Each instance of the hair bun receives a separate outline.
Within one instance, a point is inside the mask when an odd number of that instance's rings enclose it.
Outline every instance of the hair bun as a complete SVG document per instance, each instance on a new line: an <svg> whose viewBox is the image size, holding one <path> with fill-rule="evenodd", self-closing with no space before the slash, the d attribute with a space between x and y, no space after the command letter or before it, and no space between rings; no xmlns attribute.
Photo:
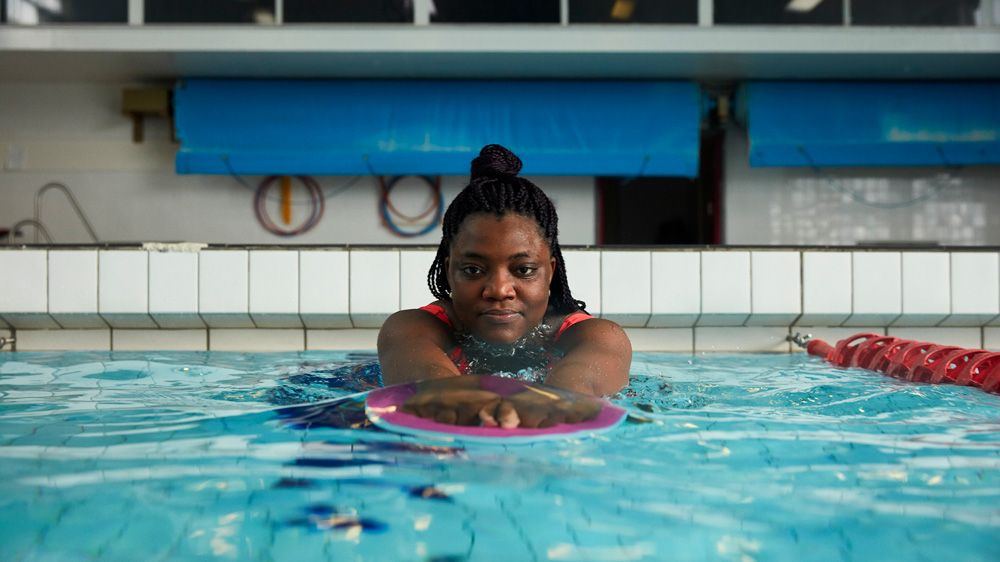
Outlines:
<svg viewBox="0 0 1000 562"><path fill-rule="evenodd" d="M492 177L508 177L517 176L521 169L523 163L513 152L498 144L490 144L483 147L478 156L471 162L471 175L472 179L485 176Z"/></svg>

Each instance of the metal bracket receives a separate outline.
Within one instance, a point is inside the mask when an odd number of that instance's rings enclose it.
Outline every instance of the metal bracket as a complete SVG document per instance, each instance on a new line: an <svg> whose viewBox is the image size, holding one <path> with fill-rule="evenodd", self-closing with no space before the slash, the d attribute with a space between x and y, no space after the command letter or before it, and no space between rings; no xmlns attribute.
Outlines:
<svg viewBox="0 0 1000 562"><path fill-rule="evenodd" d="M797 331L794 335L790 334L791 335L786 336L786 341L790 342L795 344L801 348L806 348L808 341L812 339L812 334L802 334Z"/></svg>

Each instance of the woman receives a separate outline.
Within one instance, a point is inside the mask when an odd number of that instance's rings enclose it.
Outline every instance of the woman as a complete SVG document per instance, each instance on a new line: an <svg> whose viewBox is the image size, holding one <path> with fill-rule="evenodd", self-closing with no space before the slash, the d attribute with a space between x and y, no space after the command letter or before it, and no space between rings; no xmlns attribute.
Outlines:
<svg viewBox="0 0 1000 562"><path fill-rule="evenodd" d="M585 420L596 413L597 401L580 397L573 392L594 396L612 394L627 385L632 346L622 329L613 322L592 317L584 311L585 304L572 298L558 241L557 213L551 201L536 185L518 175L522 161L505 147L488 144L472 162L472 180L450 205L444 216L442 240L428 275L428 284L437 301L420 309L399 311L386 320L379 334L378 347L384 385L422 381L420 391L403 406L405 411L446 423L533 427ZM502 372L556 388L526 392L501 399L498 395L479 389L476 378L463 375Z"/></svg>

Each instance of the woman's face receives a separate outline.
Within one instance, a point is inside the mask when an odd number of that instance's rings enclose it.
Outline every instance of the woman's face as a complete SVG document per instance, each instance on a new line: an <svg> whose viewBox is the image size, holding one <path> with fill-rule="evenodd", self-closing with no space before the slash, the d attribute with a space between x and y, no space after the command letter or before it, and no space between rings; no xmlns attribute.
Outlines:
<svg viewBox="0 0 1000 562"><path fill-rule="evenodd" d="M461 329L489 343L513 343L542 322L548 305L549 289L555 266L555 261L537 223L531 218L509 212L498 218L494 214L476 213L465 218L452 242L446 267L454 312Z"/></svg>

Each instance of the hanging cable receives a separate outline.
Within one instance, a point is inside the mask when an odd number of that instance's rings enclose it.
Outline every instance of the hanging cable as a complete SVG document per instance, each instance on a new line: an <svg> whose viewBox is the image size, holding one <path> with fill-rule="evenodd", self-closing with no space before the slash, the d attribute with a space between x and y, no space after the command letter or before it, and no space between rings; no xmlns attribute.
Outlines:
<svg viewBox="0 0 1000 562"><path fill-rule="evenodd" d="M357 184L364 176L360 175L356 175L351 177L342 185L323 191L323 195L325 199L329 199L338 195ZM234 170L229 159L228 155L222 155L221 158L227 169L230 176L240 185L249 191L255 192L256 188L251 185L241 176ZM290 203L294 206L304 205L313 203L311 199L301 200L295 200L294 197ZM281 197L276 195L268 196L268 200L275 202L281 202Z"/></svg>
<svg viewBox="0 0 1000 562"><path fill-rule="evenodd" d="M256 218L264 229L276 235L288 237L299 235L309 231L321 220L325 210L325 199L324 194L320 186L311 176L295 176L307 189L311 204L311 211L307 220L297 227L289 229L282 228L273 222L268 213L267 209L268 193L271 188L282 176L269 176L262 181L257 188L254 197L254 209Z"/></svg>
<svg viewBox="0 0 1000 562"><path fill-rule="evenodd" d="M408 215L402 212L392 203L391 194L392 190L400 180L408 176L396 176L386 181L384 176L376 176L380 188L379 209L384 226L397 236L407 238L422 236L434 230L440 222L444 212L444 199L441 189L441 181L440 176L433 177L427 176L416 176L425 182L429 186L431 197L431 204L419 214L413 215ZM397 220L405 224L410 228L415 227L415 230L405 230L397 224ZM426 219L426 224L419 224Z"/></svg>

